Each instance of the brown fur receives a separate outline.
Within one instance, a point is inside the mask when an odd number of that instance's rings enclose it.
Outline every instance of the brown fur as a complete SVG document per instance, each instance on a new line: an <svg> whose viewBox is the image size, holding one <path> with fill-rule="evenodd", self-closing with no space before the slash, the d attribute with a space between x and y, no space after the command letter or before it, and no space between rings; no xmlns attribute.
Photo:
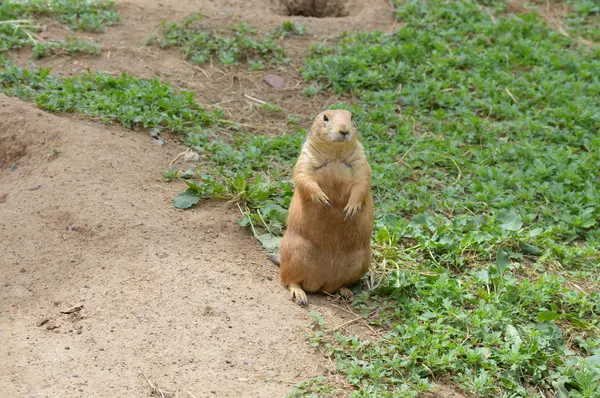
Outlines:
<svg viewBox="0 0 600 398"><path fill-rule="evenodd" d="M371 262L371 238L373 227L373 203L371 195L371 171L350 112L343 110L327 110L316 117L294 170L295 191L290 206L287 227L280 247L280 277L283 284L287 286L298 304L307 305L305 292L337 292L347 297L352 293L345 287L354 284L367 272Z"/></svg>

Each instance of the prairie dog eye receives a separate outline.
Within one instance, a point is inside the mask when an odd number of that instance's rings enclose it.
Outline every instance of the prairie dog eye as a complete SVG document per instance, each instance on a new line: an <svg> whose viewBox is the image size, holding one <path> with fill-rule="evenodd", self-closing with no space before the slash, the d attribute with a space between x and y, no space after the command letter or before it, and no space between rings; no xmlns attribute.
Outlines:
<svg viewBox="0 0 600 398"><path fill-rule="evenodd" d="M329 120L328 116L326 115L325 114L323 118L325 122L328 122Z"/></svg>

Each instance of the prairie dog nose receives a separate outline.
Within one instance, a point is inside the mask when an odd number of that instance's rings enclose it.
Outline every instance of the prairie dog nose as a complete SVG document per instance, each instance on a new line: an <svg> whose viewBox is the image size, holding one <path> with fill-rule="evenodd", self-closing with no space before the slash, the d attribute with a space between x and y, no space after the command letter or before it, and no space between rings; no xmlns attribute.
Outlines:
<svg viewBox="0 0 600 398"><path fill-rule="evenodd" d="M349 130L347 126L343 125L340 129L340 133L344 136L346 136L349 132Z"/></svg>

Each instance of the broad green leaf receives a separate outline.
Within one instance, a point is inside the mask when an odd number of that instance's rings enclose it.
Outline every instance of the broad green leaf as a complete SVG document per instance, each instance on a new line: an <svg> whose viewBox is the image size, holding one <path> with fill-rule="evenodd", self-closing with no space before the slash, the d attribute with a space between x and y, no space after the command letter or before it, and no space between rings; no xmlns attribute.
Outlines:
<svg viewBox="0 0 600 398"><path fill-rule="evenodd" d="M507 253L504 249L500 248L499 248L497 252L496 259L496 264L498 272L499 275L503 275L508 266L509 262L509 257Z"/></svg>
<svg viewBox="0 0 600 398"><path fill-rule="evenodd" d="M529 237L535 237L540 235L543 231L543 229L541 228L536 228L531 230L530 230L528 234Z"/></svg>
<svg viewBox="0 0 600 398"><path fill-rule="evenodd" d="M551 311L543 311L538 314L537 319L540 322L545 322L552 321L556 319L560 318L560 315L555 312Z"/></svg>
<svg viewBox="0 0 600 398"><path fill-rule="evenodd" d="M585 362L589 364L595 368L599 373L600 371L600 354L598 354L585 358Z"/></svg>
<svg viewBox="0 0 600 398"><path fill-rule="evenodd" d="M569 380L567 376L560 376L557 381L552 382L552 384L555 390L555 398L570 398L570 394L565 385Z"/></svg>
<svg viewBox="0 0 600 398"><path fill-rule="evenodd" d="M270 252L276 252L279 248L282 238L283 237L275 236L267 233L265 234L261 234L256 236L257 238L265 249Z"/></svg>
<svg viewBox="0 0 600 398"><path fill-rule="evenodd" d="M485 269L484 269L475 273L476 276L481 282L486 284L489 283L489 271Z"/></svg>
<svg viewBox="0 0 600 398"><path fill-rule="evenodd" d="M555 323L549 322L540 322L542 323L535 324L534 327L536 330L542 333L549 339L548 341L552 347L558 350L564 347L564 341L563 334L561 330Z"/></svg>
<svg viewBox="0 0 600 398"><path fill-rule="evenodd" d="M520 229L523 225L521 216L517 212L513 210L508 210L502 209L497 216L498 220L501 222L500 226L502 230L509 231L516 231Z"/></svg>
<svg viewBox="0 0 600 398"><path fill-rule="evenodd" d="M201 199L193 190L189 189L176 196L174 200L174 204L175 208L182 209L190 208L197 203Z"/></svg>
<svg viewBox="0 0 600 398"><path fill-rule="evenodd" d="M511 346L513 352L518 352L520 348L522 343L522 339L518 331L514 326L509 324L510 325L507 325L505 330L507 336L507 340L512 343Z"/></svg>

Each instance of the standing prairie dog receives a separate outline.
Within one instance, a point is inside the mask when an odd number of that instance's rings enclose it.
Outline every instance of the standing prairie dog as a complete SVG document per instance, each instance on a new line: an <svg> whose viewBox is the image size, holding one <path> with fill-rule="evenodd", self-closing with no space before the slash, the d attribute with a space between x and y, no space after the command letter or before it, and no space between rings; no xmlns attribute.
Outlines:
<svg viewBox="0 0 600 398"><path fill-rule="evenodd" d="M305 292L316 292L339 293L345 297L351 297L352 293L347 287L358 281L367 271L371 262L371 238L373 227L373 203L371 195L371 171L350 112L345 110L326 110L316 117L295 167L294 173L295 191L290 205L287 228L281 243L279 258L273 259L280 264L280 280L290 290L292 299L302 306L308 304Z"/></svg>

